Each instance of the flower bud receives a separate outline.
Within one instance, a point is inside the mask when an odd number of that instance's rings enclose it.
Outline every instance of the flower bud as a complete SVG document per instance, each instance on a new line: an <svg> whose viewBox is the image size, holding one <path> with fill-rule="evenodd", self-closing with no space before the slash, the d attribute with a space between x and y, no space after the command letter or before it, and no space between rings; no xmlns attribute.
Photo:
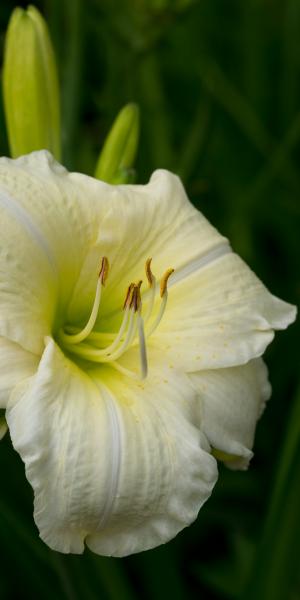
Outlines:
<svg viewBox="0 0 300 600"><path fill-rule="evenodd" d="M3 88L5 115L11 154L14 157L36 150L47 149L58 159L60 159L60 116L58 80L54 53L46 23L35 7L29 6L27 10L16 8L13 12L8 27L5 44L3 76Z"/></svg>
<svg viewBox="0 0 300 600"><path fill-rule="evenodd" d="M96 167L95 176L97 178L110 183L127 183L132 177L132 168L136 154L138 144L139 132L139 109L137 105L131 103L126 105L118 114L106 139Z"/></svg>

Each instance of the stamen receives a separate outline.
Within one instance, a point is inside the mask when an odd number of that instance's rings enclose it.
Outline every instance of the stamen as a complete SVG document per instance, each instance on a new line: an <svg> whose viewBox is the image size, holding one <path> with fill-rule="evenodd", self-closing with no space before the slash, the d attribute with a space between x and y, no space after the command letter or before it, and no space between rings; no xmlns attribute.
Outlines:
<svg viewBox="0 0 300 600"><path fill-rule="evenodd" d="M91 332L89 337L89 341L94 342L105 340L111 340L112 338L112 343L110 345L99 351L105 354L115 349L115 348L120 341L124 333L127 324L130 306L132 298L132 294L135 284L131 283L128 288L126 293L125 300L123 306L124 314L123 318L118 334L106 333L95 332Z"/></svg>
<svg viewBox="0 0 300 600"><path fill-rule="evenodd" d="M146 261L145 266L145 270L149 285L150 289L153 285L153 283L154 277L151 270L151 266L152 258L148 258Z"/></svg>
<svg viewBox="0 0 300 600"><path fill-rule="evenodd" d="M160 296L163 297L167 290L167 285L169 277L171 276L175 269L171 268L166 271L166 272L163 276L160 283Z"/></svg>
<svg viewBox="0 0 300 600"><path fill-rule="evenodd" d="M107 258L103 256L102 260L97 283L95 298L93 306L90 317L87 323L83 329L79 333L75 334L67 334L61 330L60 335L60 339L64 342L68 344L77 344L81 342L88 337L92 330L95 324L97 318L100 305L101 298L102 288L105 284L108 274L109 263Z"/></svg>
<svg viewBox="0 0 300 600"><path fill-rule="evenodd" d="M150 289L149 294L148 304L147 311L144 317L144 322L146 323L148 321L153 309L154 302L156 290L156 279L151 270L151 266L152 258L148 258L145 264L145 270Z"/></svg>
<svg viewBox="0 0 300 600"><path fill-rule="evenodd" d="M141 366L139 375L133 371L121 365L117 362L113 361L110 362L110 366L111 366L123 374L132 378L136 380L142 380L147 377L148 369L147 356L145 336L144 332L143 319L139 313L137 318L138 318L139 347L140 351L140 366Z"/></svg>
<svg viewBox="0 0 300 600"><path fill-rule="evenodd" d="M136 314L131 310L129 325L126 335L121 345L113 352L109 351L109 347L99 350L87 344L78 345L66 345L68 350L87 360L100 363L109 362L118 358L122 355L133 340L135 336L137 327L136 318ZM124 319L126 318L124 314Z"/></svg>
<svg viewBox="0 0 300 600"><path fill-rule="evenodd" d="M174 271L174 269L172 268L166 271L161 280L160 285L160 295L162 299L159 311L155 320L150 329L146 332L146 336L149 337L155 331L162 319L164 314L167 303L168 297L167 284L169 278Z"/></svg>
<svg viewBox="0 0 300 600"><path fill-rule="evenodd" d="M160 308L158 313L152 325L149 330L146 331L146 337L147 337L151 336L154 331L155 331L162 319L164 314L167 302L168 297L168 293L166 292L165 292L161 302Z"/></svg>
<svg viewBox="0 0 300 600"><path fill-rule="evenodd" d="M139 341L140 359L141 371L140 378L142 379L146 378L148 370L147 355L145 336L144 330L143 319L140 313L138 316L138 327Z"/></svg>
<svg viewBox="0 0 300 600"><path fill-rule="evenodd" d="M117 362L111 362L109 366L112 367L123 374L127 376L133 378L131 379L139 380L140 378L138 374L124 367Z"/></svg>
<svg viewBox="0 0 300 600"><path fill-rule="evenodd" d="M61 330L59 334L60 339L64 344L67 351L77 355L83 359L98 363L107 363L120 372L138 380L144 379L147 375L148 370L146 338L152 334L158 326L164 314L168 297L168 280L175 269L168 269L163 276L160 283L160 293L161 301L157 316L145 334L144 322L148 321L153 311L156 293L158 289L156 279L151 270L151 258L148 258L145 264L145 271L149 287L146 297L146 314L142 316L142 302L141 291L142 279L137 283L131 283L127 290L123 306L124 314L118 333L104 333L93 331L98 315L101 298L102 289L105 285L108 276L109 264L107 257L103 257L101 262L93 307L88 322L80 332L77 328L69 329L74 333L66 333ZM140 373L136 373L119 364L117 361L132 344L139 345ZM107 347L103 347L104 343L108 343Z"/></svg>
<svg viewBox="0 0 300 600"><path fill-rule="evenodd" d="M132 295L130 303L130 308L132 308L136 313L141 307L141 299L140 288L142 283L141 279L133 288Z"/></svg>
<svg viewBox="0 0 300 600"><path fill-rule="evenodd" d="M132 297L132 293L135 286L135 284L133 283L131 283L128 288L123 306L123 310L128 307L129 309L131 301Z"/></svg>
<svg viewBox="0 0 300 600"><path fill-rule="evenodd" d="M109 354L115 350L120 342L124 334L127 325L129 313L129 308L126 308L124 313L122 322L119 331L113 340L111 344L102 349L97 350L99 357L102 353L104 355ZM99 333L99 334L92 332L89 337L89 341L98 341L103 339L104 334ZM111 338L111 334L108 334L110 338Z"/></svg>
<svg viewBox="0 0 300 600"><path fill-rule="evenodd" d="M131 311L128 329L125 337L123 342L120 347L113 352L109 352L109 354L105 356L101 359L101 362L109 362L115 360L121 356L132 342L136 334L137 322L135 312ZM107 354L107 348L106 351Z"/></svg>
<svg viewBox="0 0 300 600"><path fill-rule="evenodd" d="M103 286L105 286L105 283L108 276L109 268L109 262L107 258L107 257L104 256L102 259L101 267L99 273L99 278Z"/></svg>

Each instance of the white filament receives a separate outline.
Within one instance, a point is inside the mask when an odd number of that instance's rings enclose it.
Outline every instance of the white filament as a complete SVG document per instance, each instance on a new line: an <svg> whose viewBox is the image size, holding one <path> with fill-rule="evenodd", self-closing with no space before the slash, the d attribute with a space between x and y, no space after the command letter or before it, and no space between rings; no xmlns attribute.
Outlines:
<svg viewBox="0 0 300 600"><path fill-rule="evenodd" d="M63 332L60 333L60 337L65 343L70 344L77 344L81 342L87 338L91 332L95 324L99 310L101 299L102 288L102 284L100 278L98 278L95 297L93 307L88 321L84 328L80 332L76 334L67 334Z"/></svg>
<svg viewBox="0 0 300 600"><path fill-rule="evenodd" d="M166 289L165 292L162 298L161 303L158 314L157 315L153 323L150 328L146 331L146 337L147 337L151 336L154 331L155 331L162 319L166 308L168 297L168 293Z"/></svg>
<svg viewBox="0 0 300 600"><path fill-rule="evenodd" d="M144 322L146 323L149 319L152 313L156 292L156 279L152 274L152 284L150 289L148 292L147 298L148 302L147 311L144 317Z"/></svg>
<svg viewBox="0 0 300 600"><path fill-rule="evenodd" d="M109 347L99 350L94 348L87 344L77 345L72 345L66 344L67 349L72 352L85 359L90 360L93 362L106 363L116 360L120 357L131 344L136 334L137 324L136 314L131 310L128 329L123 341L119 347L113 352L109 352Z"/></svg>
<svg viewBox="0 0 300 600"><path fill-rule="evenodd" d="M148 371L147 354L145 336L144 328L143 319L140 313L139 313L137 319L138 319L138 323L139 345L140 355L141 375L140 373L141 379L145 379Z"/></svg>
<svg viewBox="0 0 300 600"><path fill-rule="evenodd" d="M129 308L127 307L124 312L123 319L119 331L110 345L104 348L97 351L99 356L103 355L110 354L116 349L119 343L120 343L125 331L128 320L129 312ZM109 340L116 334L104 334L94 332L90 334L90 341L98 341L102 339L106 335Z"/></svg>

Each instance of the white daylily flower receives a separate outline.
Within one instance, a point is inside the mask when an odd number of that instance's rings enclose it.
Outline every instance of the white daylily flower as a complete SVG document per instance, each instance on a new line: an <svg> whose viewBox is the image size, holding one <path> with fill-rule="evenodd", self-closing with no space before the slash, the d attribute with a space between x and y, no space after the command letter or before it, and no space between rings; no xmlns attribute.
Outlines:
<svg viewBox="0 0 300 600"><path fill-rule="evenodd" d="M271 295L246 265L231 250L228 243L189 202L178 178L164 170L155 172L147 186L111 186L84 175L68 172L43 151L14 160L0 159L0 354L0 407L5 409L12 442L25 463L27 477L35 492L35 520L43 540L52 548L64 552L83 552L85 542L96 553L121 556L163 544L196 518L199 509L209 496L217 478L216 460L211 452L227 457L233 467L245 467L251 455L255 425L269 392L266 369L260 357L273 337L273 330L285 328L295 317L295 308Z"/></svg>

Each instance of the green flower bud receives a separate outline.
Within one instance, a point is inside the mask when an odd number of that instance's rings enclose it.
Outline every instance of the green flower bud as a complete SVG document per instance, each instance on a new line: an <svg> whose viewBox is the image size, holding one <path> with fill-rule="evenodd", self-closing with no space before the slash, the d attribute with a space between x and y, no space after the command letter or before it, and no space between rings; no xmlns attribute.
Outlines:
<svg viewBox="0 0 300 600"><path fill-rule="evenodd" d="M139 109L137 105L133 104L128 104L118 114L106 139L96 167L95 176L97 178L110 183L127 183L131 176L132 172L131 168L134 162L138 145L139 131Z"/></svg>
<svg viewBox="0 0 300 600"><path fill-rule="evenodd" d="M61 152L60 139L60 116L58 80L54 54L47 26L43 18L35 7L29 6L27 10L16 8L13 12L8 27L5 44L3 76L3 90L5 114L11 155L15 157L35 150L48 149L59 161Z"/></svg>

